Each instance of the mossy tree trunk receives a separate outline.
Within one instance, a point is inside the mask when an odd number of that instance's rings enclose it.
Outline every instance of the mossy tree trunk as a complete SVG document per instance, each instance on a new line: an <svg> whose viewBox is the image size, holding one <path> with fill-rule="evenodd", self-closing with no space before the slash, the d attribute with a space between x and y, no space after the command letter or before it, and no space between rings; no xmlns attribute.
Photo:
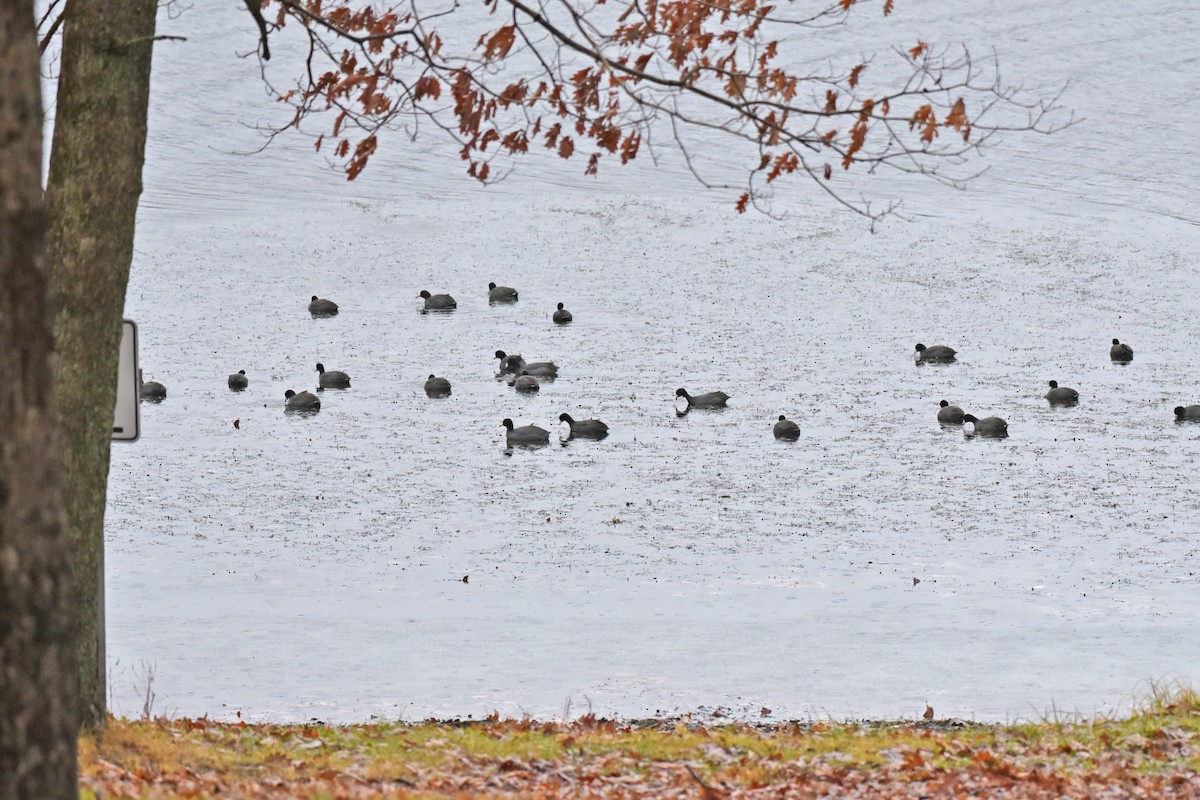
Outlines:
<svg viewBox="0 0 1200 800"><path fill-rule="evenodd" d="M132 256L136 209L140 194L146 135L150 72L157 0L69 0L63 39L49 177L46 192L50 223L51 289L55 305L53 390L58 410L58 445L74 556L73 563L80 623L79 648L80 710L84 724L101 724L105 714L105 668L102 641L104 516L124 298Z"/></svg>
<svg viewBox="0 0 1200 800"><path fill-rule="evenodd" d="M33 2L0 1L0 709L0 800L77 797L76 772L77 723L74 602L69 539L55 464L51 376L52 331L46 265L46 217L41 182L43 116Z"/></svg>

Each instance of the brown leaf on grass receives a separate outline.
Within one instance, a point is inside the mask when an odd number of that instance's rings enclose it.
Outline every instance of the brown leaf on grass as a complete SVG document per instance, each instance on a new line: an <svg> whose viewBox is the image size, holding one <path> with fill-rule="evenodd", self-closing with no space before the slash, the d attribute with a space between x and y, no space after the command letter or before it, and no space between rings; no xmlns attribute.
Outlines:
<svg viewBox="0 0 1200 800"><path fill-rule="evenodd" d="M973 725L963 730L938 730L923 724L858 725L829 722L765 725L722 721L700 731L689 718L632 724L589 717L582 725L499 718L476 722L334 726L247 725L184 720L141 723L112 719L102 737L84 732L80 745L80 795L97 797L368 798L420 796L513 798L536 797L548 800L585 796L615 800L746 797L785 800L938 797L1084 798L1091 797L1200 798L1200 775L1189 761L1190 742L1200 735L1200 727L1190 709L1178 712L1152 712L1124 720L1101 719L1081 724ZM319 740L327 746L301 755L291 748ZM539 756L541 736L551 748Z"/></svg>
<svg viewBox="0 0 1200 800"><path fill-rule="evenodd" d="M685 769L691 777L700 787L700 795L703 800L723 800L728 795L703 781L690 765L684 764Z"/></svg>

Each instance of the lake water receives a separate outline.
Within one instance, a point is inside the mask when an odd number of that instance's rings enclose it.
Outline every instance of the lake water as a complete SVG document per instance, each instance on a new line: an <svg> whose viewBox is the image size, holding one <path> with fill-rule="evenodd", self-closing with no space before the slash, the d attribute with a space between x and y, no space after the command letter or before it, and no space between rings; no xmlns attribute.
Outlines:
<svg viewBox="0 0 1200 800"><path fill-rule="evenodd" d="M1113 0L1073 11L1067 4L972 2L942 21L933 2L898 3L894 41L921 34L997 48L1010 81L1044 89L1070 81L1063 98L1084 120L1054 137L1011 138L986 155L991 170L965 193L887 176L862 184L884 198L904 195L912 221L891 221L875 232L798 181L779 198L786 220L733 213L736 193L703 193L670 153L584 179L581 164L533 158L490 189L464 177L452 147L394 137L360 181L348 185L301 137L282 137L261 155L255 126L277 118L257 79L252 25L235 2L199 3L159 30L190 37L157 48L148 165L126 315L138 321L144 376L167 384L167 401L142 407L143 439L114 447L108 511L108 640L113 710L138 715L150 670L157 713L274 720L436 716L713 713L780 718L914 717L928 701L940 716L993 720L1125 710L1155 683L1193 682L1200 659L1200 503L1195 492L1200 426L1175 424L1171 408L1200 401L1195 323L1200 306L1200 169L1192 151L1200 87L1200 22L1189 2L1167 3L1144 17ZM559 363L559 379L524 397L495 377L497 348ZM934 422L939 399L1009 420L1009 440L976 440ZM352 375L352 390L323 392L319 415L284 415L283 392L316 387L315 362ZM502 418L553 430L548 448L505 451ZM557 442L561 411L610 424L607 440ZM677 387L732 394L728 409L676 415ZM957 347L957 364L914 366L915 342ZM1051 409L1042 397L1051 378L1081 392L1077 408ZM453 314L420 314L419 290L454 294ZM798 443L774 441L770 427L781 412L802 425ZM304 309L313 293L341 304L337 318L312 320ZM430 372L450 377L453 396L431 401L421 389ZM488 306L489 280L519 288L518 304ZM1113 336L1136 349L1127 367L1108 361ZM224 378L245 368L248 391L229 393ZM558 301L576 315L566 328L549 321ZM716 143L708 154L716 169L733 169Z"/></svg>

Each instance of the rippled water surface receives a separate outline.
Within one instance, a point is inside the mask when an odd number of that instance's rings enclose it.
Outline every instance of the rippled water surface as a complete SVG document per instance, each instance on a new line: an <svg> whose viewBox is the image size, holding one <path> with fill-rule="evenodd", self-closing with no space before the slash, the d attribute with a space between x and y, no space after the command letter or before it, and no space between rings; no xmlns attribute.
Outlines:
<svg viewBox="0 0 1200 800"><path fill-rule="evenodd" d="M140 323L144 376L167 384L168 400L143 407L143 439L114 447L108 518L108 619L114 708L139 714L149 667L160 712L328 720L489 714L647 713L770 707L775 717L914 715L929 701L940 715L995 719L1040 715L1050 706L1089 713L1126 706L1149 681L1193 680L1200 659L1197 471L1200 425L1175 425L1171 408L1200 401L1195 324L1200 293L1196 160L1180 158L1195 93L1197 16L1178 3L1152 25L1111 1L1076 25L1067 9L974 2L960 38L991 42L1026 82L1072 81L1064 100L1089 119L1053 138L1017 142L990 155L993 170L965 193L926 187L906 204L915 221L889 223L876 233L797 184L787 220L732 213L732 196L704 193L669 159L595 181L538 160L489 190L477 187L435 142L393 143L361 181L348 186L295 137L252 157L255 123L269 118L253 65L232 56L253 49L252 31L233 3L192 10L159 32L188 28L189 43L158 49L147 183L126 313ZM559 378L527 398L496 378L496 348L559 363ZM1005 441L972 439L934 422L939 399L1010 421ZM317 416L284 415L283 391L316 387L315 362L351 373L353 389L324 391ZM1160 114L1161 136L1126 153L1118 143L1127 109ZM502 418L552 429L550 447L505 451ZM607 440L558 442L560 412L609 423ZM728 409L676 414L677 387L732 394ZM914 366L915 342L957 347L957 364ZM1080 390L1079 407L1052 410L1042 398L1050 378ZM457 311L420 314L420 289L455 294ZM802 424L798 443L774 441L770 428L780 412ZM342 304L337 318L314 320L304 310L312 293ZM519 288L518 304L488 306L489 280ZM421 389L430 372L452 380L452 397L431 401ZM1109 363L1110 339L1129 341L1138 355L1128 367ZM224 377L245 368L250 390L231 394ZM570 327L549 321L558 301L576 314ZM897 33L924 24L919 3ZM877 192L912 191L884 176Z"/></svg>

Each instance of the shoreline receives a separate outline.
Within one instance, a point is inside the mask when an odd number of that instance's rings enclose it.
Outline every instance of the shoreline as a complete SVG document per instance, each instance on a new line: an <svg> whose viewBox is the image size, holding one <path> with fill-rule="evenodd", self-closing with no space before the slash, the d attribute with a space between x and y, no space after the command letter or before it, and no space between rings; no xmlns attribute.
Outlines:
<svg viewBox="0 0 1200 800"><path fill-rule="evenodd" d="M585 715L568 722L541 722L529 719L442 720L437 722L285 725L193 719L110 720L106 729L84 733L80 741L81 797L598 797L899 797L948 797L1002 794L1006 797L1143 796L1200 797L1200 696L1187 689L1154 696L1124 718L1048 719L1036 723L994 724L947 720L741 722L702 724L686 718L655 718L621 722Z"/></svg>

